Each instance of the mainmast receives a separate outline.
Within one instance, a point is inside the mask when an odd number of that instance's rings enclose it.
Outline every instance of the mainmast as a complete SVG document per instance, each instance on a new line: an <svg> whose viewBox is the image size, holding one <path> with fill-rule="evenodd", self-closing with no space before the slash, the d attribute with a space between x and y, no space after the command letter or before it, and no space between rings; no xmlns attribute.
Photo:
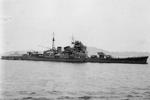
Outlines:
<svg viewBox="0 0 150 100"><path fill-rule="evenodd" d="M55 50L55 43L54 45L55 40L54 36L54 32L53 31L53 35L52 44L52 49Z"/></svg>
<svg viewBox="0 0 150 100"><path fill-rule="evenodd" d="M74 44L75 40L74 42L74 38L72 34L72 42L70 43Z"/></svg>

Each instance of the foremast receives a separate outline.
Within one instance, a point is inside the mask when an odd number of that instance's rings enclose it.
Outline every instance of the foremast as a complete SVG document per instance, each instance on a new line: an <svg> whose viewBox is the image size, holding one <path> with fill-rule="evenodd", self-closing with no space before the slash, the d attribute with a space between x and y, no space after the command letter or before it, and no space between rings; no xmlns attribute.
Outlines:
<svg viewBox="0 0 150 100"><path fill-rule="evenodd" d="M52 44L52 50L55 50L55 43L54 32L53 33Z"/></svg>

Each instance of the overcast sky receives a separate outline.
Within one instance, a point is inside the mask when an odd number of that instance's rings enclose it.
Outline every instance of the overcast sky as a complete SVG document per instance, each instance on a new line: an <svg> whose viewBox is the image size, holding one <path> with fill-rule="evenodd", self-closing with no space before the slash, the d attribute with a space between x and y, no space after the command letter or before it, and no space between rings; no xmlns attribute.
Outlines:
<svg viewBox="0 0 150 100"><path fill-rule="evenodd" d="M150 0L2 0L3 10L2 19L3 33L3 47L2 47L5 51L20 50L41 50L46 49L45 47L51 46L52 33L55 32L56 44L58 46L63 45L61 46L70 45L71 41L72 34L76 40L82 41L85 45L99 48L110 51L146 51L150 52Z"/></svg>

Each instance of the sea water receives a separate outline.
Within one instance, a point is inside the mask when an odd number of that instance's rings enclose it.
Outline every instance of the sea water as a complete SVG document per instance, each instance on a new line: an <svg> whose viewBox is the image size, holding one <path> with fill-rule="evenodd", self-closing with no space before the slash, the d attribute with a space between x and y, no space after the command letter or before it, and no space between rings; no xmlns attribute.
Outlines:
<svg viewBox="0 0 150 100"><path fill-rule="evenodd" d="M1 75L2 77L0 81L1 89L0 88L1 95L1 99L8 100L150 100L150 64L113 64L91 63L70 63L54 62L32 61L23 61L5 60L1 60L1 71L2 69Z"/></svg>

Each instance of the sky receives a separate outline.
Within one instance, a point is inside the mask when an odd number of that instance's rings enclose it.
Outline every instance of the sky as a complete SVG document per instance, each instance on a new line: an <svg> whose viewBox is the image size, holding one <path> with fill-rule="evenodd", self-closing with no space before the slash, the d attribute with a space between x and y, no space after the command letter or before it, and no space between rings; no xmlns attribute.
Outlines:
<svg viewBox="0 0 150 100"><path fill-rule="evenodd" d="M1 0L2 8L1 21L2 35L1 33L2 49L4 52L9 51L35 50L44 50L50 48L52 44L52 33L55 32L55 46L63 46L70 45L71 41L71 37L73 36L75 40L79 40L83 42L86 46L90 46L110 51L120 51L118 52L127 51L146 52L150 52L150 5L149 7L150 1L148 0Z"/></svg>

